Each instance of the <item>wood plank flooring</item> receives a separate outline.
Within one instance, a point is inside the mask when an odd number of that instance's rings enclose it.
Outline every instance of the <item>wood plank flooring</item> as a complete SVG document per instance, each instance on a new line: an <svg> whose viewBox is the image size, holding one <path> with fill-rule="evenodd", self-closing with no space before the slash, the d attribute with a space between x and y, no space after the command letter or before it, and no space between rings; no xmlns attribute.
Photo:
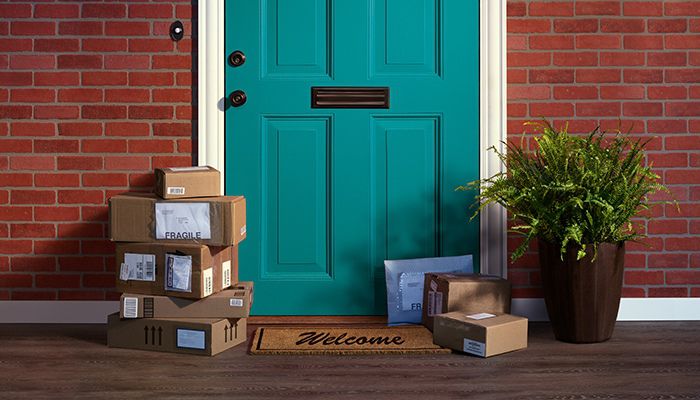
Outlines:
<svg viewBox="0 0 700 400"><path fill-rule="evenodd" d="M606 343L587 345L574 345L555 341L548 324L534 323L530 325L529 349L487 359L463 355L375 356L249 356L245 346L240 346L213 358L106 348L106 327L102 325L0 325L0 399L191 399L202 398L253 399L443 399L700 399L700 322L665 322L661 323L618 323L613 339Z"/></svg>

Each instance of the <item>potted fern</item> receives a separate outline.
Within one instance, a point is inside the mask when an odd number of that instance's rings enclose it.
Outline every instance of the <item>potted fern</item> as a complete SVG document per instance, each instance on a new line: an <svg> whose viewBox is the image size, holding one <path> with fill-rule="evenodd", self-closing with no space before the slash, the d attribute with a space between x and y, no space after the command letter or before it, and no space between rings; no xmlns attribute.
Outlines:
<svg viewBox="0 0 700 400"><path fill-rule="evenodd" d="M513 261L522 256L532 241L537 239L543 289L546 305L556 338L563 341L580 343L605 341L611 337L620 303L626 241L643 237L634 227L630 219L650 207L649 195L660 190L667 191L658 181L659 177L644 162L644 149L646 142L631 139L618 131L614 136L596 129L586 136L570 135L565 126L558 130L546 121L530 123L539 135L535 137L536 150L527 151L513 144L505 143L507 150L504 154L493 148L508 171L457 189L461 190L479 189L480 210L493 202L502 205L516 223L510 230L524 235L524 241L512 254Z"/></svg>

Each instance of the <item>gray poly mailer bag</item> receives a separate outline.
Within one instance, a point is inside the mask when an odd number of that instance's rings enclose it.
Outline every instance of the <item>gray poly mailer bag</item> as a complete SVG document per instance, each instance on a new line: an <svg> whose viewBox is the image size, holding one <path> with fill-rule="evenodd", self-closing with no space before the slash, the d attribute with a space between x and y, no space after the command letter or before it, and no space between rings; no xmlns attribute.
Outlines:
<svg viewBox="0 0 700 400"><path fill-rule="evenodd" d="M429 272L448 273L474 273L474 268L472 255L461 256L394 260L384 260L387 290L388 325L409 324L421 324L424 279L424 275Z"/></svg>

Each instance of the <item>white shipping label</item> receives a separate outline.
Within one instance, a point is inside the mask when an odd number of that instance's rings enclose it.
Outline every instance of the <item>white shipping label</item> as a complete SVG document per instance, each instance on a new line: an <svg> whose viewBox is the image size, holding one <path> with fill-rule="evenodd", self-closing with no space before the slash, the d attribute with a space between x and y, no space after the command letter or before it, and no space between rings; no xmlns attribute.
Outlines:
<svg viewBox="0 0 700 400"><path fill-rule="evenodd" d="M165 290L169 290L191 292L192 256L183 256L171 254L166 254L165 260L166 268Z"/></svg>
<svg viewBox="0 0 700 400"><path fill-rule="evenodd" d="M476 341L466 338L464 338L463 347L463 352L476 355L483 357L485 357L485 343L480 342Z"/></svg>
<svg viewBox="0 0 700 400"><path fill-rule="evenodd" d="M181 172L198 171L202 171L209 170L209 166L195 166L191 167L173 167L169 168L171 171L176 172Z"/></svg>
<svg viewBox="0 0 700 400"><path fill-rule="evenodd" d="M210 267L202 272L203 294L204 296L208 296L212 294L213 292L213 268Z"/></svg>
<svg viewBox="0 0 700 400"><path fill-rule="evenodd" d="M243 307L243 299L241 299L231 298L229 302L230 306L233 307Z"/></svg>
<svg viewBox="0 0 700 400"><path fill-rule="evenodd" d="M409 272L400 274L399 281L399 290L401 298L401 307L402 311L420 311L422 308L424 273L420 272Z"/></svg>
<svg viewBox="0 0 700 400"><path fill-rule="evenodd" d="M138 314L138 298L134 297L124 297L123 302L123 318L137 318Z"/></svg>
<svg viewBox="0 0 700 400"><path fill-rule="evenodd" d="M476 314L466 315L466 318L474 319L475 320L479 320L491 318L496 316L496 315L488 313L478 313Z"/></svg>
<svg viewBox="0 0 700 400"><path fill-rule="evenodd" d="M167 187L166 191L168 195L184 195L185 193L185 187Z"/></svg>
<svg viewBox="0 0 700 400"><path fill-rule="evenodd" d="M126 263L121 263L120 270L120 280L127 281L128 281L129 277L129 273L128 266Z"/></svg>
<svg viewBox="0 0 700 400"><path fill-rule="evenodd" d="M124 261L120 270L120 279L123 272L124 265L126 265L127 280L150 281L155 281L155 254L125 253L124 256Z"/></svg>
<svg viewBox="0 0 700 400"><path fill-rule="evenodd" d="M155 204L156 224L156 239L181 240L188 240L211 239L210 209L208 203L165 203L161 202Z"/></svg>
<svg viewBox="0 0 700 400"><path fill-rule="evenodd" d="M228 261L224 261L222 264L222 289L224 289L230 286L231 286L231 262L229 259Z"/></svg>
<svg viewBox="0 0 700 400"><path fill-rule="evenodd" d="M194 349L205 350L205 331L201 330L183 329L176 329L176 344L178 348L185 348Z"/></svg>

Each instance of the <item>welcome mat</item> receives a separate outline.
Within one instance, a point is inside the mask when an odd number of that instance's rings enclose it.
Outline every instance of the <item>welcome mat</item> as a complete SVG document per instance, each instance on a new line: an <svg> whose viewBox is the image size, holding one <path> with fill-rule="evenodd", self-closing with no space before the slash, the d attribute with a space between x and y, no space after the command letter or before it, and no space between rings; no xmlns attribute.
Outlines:
<svg viewBox="0 0 700 400"><path fill-rule="evenodd" d="M263 327L256 330L251 346L250 354L277 354L300 355L320 354L339 355L388 354L431 354L450 353L450 349L445 349L433 344L432 332L421 326L400 326L396 327L302 327L295 328L275 327Z"/></svg>

